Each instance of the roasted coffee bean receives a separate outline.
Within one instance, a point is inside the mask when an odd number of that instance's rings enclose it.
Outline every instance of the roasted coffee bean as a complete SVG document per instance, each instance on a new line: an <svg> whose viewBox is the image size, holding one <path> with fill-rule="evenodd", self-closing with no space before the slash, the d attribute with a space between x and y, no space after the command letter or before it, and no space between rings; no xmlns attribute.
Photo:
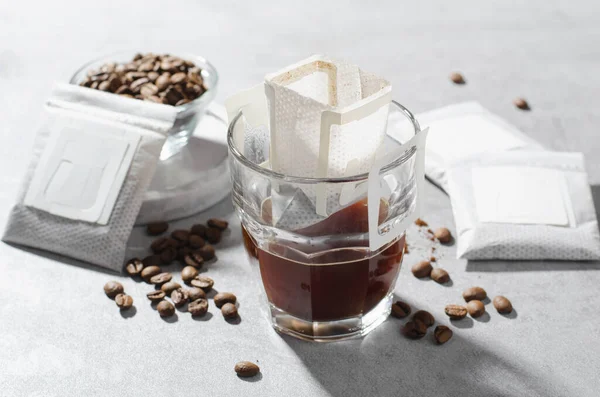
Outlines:
<svg viewBox="0 0 600 397"><path fill-rule="evenodd" d="M150 81L145 76L134 81L130 84L130 89L135 93L141 92L140 91L141 87Z"/></svg>
<svg viewBox="0 0 600 397"><path fill-rule="evenodd" d="M181 230L176 230L171 233L171 237L177 241L181 243L188 244L190 235L189 231L180 229Z"/></svg>
<svg viewBox="0 0 600 397"><path fill-rule="evenodd" d="M200 252L193 252L185 256L184 261L184 262L186 266L191 266L196 268L200 268L203 264L204 263L204 259L201 254Z"/></svg>
<svg viewBox="0 0 600 397"><path fill-rule="evenodd" d="M429 261L423 260L414 265L413 266L411 270L414 276L418 278L422 278L430 276L432 269L431 263Z"/></svg>
<svg viewBox="0 0 600 397"><path fill-rule="evenodd" d="M157 304L157 309L161 317L168 317L172 316L175 312L175 309L173 305L169 302L165 300L163 300Z"/></svg>
<svg viewBox="0 0 600 397"><path fill-rule="evenodd" d="M428 225L428 223L423 220L419 218L415 221L415 224L420 227L427 227Z"/></svg>
<svg viewBox="0 0 600 397"><path fill-rule="evenodd" d="M435 322L434 316L430 313L424 310L419 310L413 315L412 319L421 321L427 328L432 326Z"/></svg>
<svg viewBox="0 0 600 397"><path fill-rule="evenodd" d="M450 75L450 79L451 79L453 83L461 85L466 83L465 82L464 77L459 73L457 72L455 72Z"/></svg>
<svg viewBox="0 0 600 397"><path fill-rule="evenodd" d="M211 290L214 284L214 281L209 277L197 275L194 279L192 279L190 283L192 286L200 288L207 292Z"/></svg>
<svg viewBox="0 0 600 397"><path fill-rule="evenodd" d="M447 305L445 308L445 312L451 319L460 320L458 319L463 319L467 314L467 310L464 306L451 304L452 305Z"/></svg>
<svg viewBox="0 0 600 397"><path fill-rule="evenodd" d="M186 246L185 246L178 249L177 258L179 261L183 262L185 261L185 257L193 252L193 251L190 247ZM202 257L200 256L199 256L200 258Z"/></svg>
<svg viewBox="0 0 600 397"><path fill-rule="evenodd" d="M221 308L224 304L228 303L235 304L237 299L235 295L231 293L227 292L221 292L217 294L216 294L213 299L215 304L218 308Z"/></svg>
<svg viewBox="0 0 600 397"><path fill-rule="evenodd" d="M144 84L141 88L140 93L144 96L148 97L157 94L159 90L157 86L150 82L146 84Z"/></svg>
<svg viewBox="0 0 600 397"><path fill-rule="evenodd" d="M220 219L212 218L213 219L209 219L207 223L209 227L216 228L222 231L228 228L228 222L224 220Z"/></svg>
<svg viewBox="0 0 600 397"><path fill-rule="evenodd" d="M130 296L122 293L117 295L116 294L115 301L117 305L120 309L125 310L131 308L133 304L133 298Z"/></svg>
<svg viewBox="0 0 600 397"><path fill-rule="evenodd" d="M444 284L450 280L449 274L444 269L440 268L433 268L430 274L430 277L435 281L440 284Z"/></svg>
<svg viewBox="0 0 600 397"><path fill-rule="evenodd" d="M399 318L404 318L411 314L411 308L406 302L400 301L396 301L391 307L391 313L394 317Z"/></svg>
<svg viewBox="0 0 600 397"><path fill-rule="evenodd" d="M487 298L487 294L486 292L483 288L479 287L471 287L464 290L462 295L465 301L468 302L472 300L478 300L482 301Z"/></svg>
<svg viewBox="0 0 600 397"><path fill-rule="evenodd" d="M481 301L477 300L472 300L467 303L467 310L470 316L474 318L475 318L479 317L485 313L485 307L483 303Z"/></svg>
<svg viewBox="0 0 600 397"><path fill-rule="evenodd" d="M163 272L151 277L150 282L153 284L157 285L161 285L172 280L172 274L168 272Z"/></svg>
<svg viewBox="0 0 600 397"><path fill-rule="evenodd" d="M205 240L201 237L197 235L190 235L189 238L189 247L194 250L198 249L202 247L206 244Z"/></svg>
<svg viewBox="0 0 600 397"><path fill-rule="evenodd" d="M221 230L217 229L218 228L209 227L206 232L206 240L211 243L214 244L218 243L221 239L221 234L222 234Z"/></svg>
<svg viewBox="0 0 600 397"><path fill-rule="evenodd" d="M177 73L176 73L170 77L170 82L173 84L178 84L186 80L187 76L185 73L181 72Z"/></svg>
<svg viewBox="0 0 600 397"><path fill-rule="evenodd" d="M131 258L127 263L125 268L128 275L132 276L136 276L140 275L141 271L143 270L144 266L143 262L140 259L136 258Z"/></svg>
<svg viewBox="0 0 600 397"><path fill-rule="evenodd" d="M202 258L206 261L213 259L215 256L215 250L213 246L209 244L207 244L203 246L203 247L196 251Z"/></svg>
<svg viewBox="0 0 600 397"><path fill-rule="evenodd" d="M172 291L170 296L173 303L176 307L180 307L187 303L189 298L186 290L182 288L179 288L173 291Z"/></svg>
<svg viewBox="0 0 600 397"><path fill-rule="evenodd" d="M142 270L141 275L142 279L148 283L152 282L151 281L151 278L161 273L162 269L158 266L152 265L147 267L146 267Z"/></svg>
<svg viewBox="0 0 600 397"><path fill-rule="evenodd" d="M435 262L438 260L433 256L431 256L429 260L431 262Z"/></svg>
<svg viewBox="0 0 600 397"><path fill-rule="evenodd" d="M207 313L209 304L207 300L203 298L199 298L190 302L188 305L188 310L191 314L193 316L201 316Z"/></svg>
<svg viewBox="0 0 600 397"><path fill-rule="evenodd" d="M222 315L226 318L230 319L238 316L238 312L237 308L234 304L230 303L225 303L221 308Z"/></svg>
<svg viewBox="0 0 600 397"><path fill-rule="evenodd" d="M506 297L502 296L496 296L493 300L493 304L497 311L502 314L507 314L512 312L513 308L511 302Z"/></svg>
<svg viewBox="0 0 600 397"><path fill-rule="evenodd" d="M419 339L425 336L427 331L427 328L420 320L408 321L401 330L403 335L408 338L413 339Z"/></svg>
<svg viewBox="0 0 600 397"><path fill-rule="evenodd" d="M160 255L151 255L142 259L142 263L143 263L145 267L154 266L159 266L163 263L160 259Z"/></svg>
<svg viewBox="0 0 600 397"><path fill-rule="evenodd" d="M238 376L243 377L252 377L256 375L260 372L260 368L255 364L251 362L247 361L241 361L236 364L234 369Z"/></svg>
<svg viewBox="0 0 600 397"><path fill-rule="evenodd" d="M176 247L180 244L179 243L173 239L165 237L159 237L159 238L155 240L151 243L150 248L155 254L159 254L163 251L169 247Z"/></svg>
<svg viewBox="0 0 600 397"><path fill-rule="evenodd" d="M186 104L190 102L189 100L184 98L184 99L179 100L175 105L176 106L180 106Z"/></svg>
<svg viewBox="0 0 600 397"><path fill-rule="evenodd" d="M169 281L161 286L160 290L164 292L166 295L170 296L173 291L177 289L181 288L181 285L178 283L174 281Z"/></svg>
<svg viewBox="0 0 600 397"><path fill-rule="evenodd" d="M182 269L181 273L181 277L184 282L188 283L198 275L198 272L196 268L192 266L187 266Z"/></svg>
<svg viewBox="0 0 600 397"><path fill-rule="evenodd" d="M114 298L119 294L120 294L124 292L124 288L122 284L116 281L108 281L104 286L104 291L106 295L110 298Z"/></svg>
<svg viewBox="0 0 600 397"><path fill-rule="evenodd" d="M522 110L530 110L529 104L528 103L525 99L521 98L516 98L515 100L514 98L513 104L518 108Z"/></svg>
<svg viewBox="0 0 600 397"><path fill-rule="evenodd" d="M448 327L443 325L440 325L435 327L434 334L434 339L437 344L443 344L450 340L453 335L453 331Z"/></svg>
<svg viewBox="0 0 600 397"><path fill-rule="evenodd" d="M190 229L191 234L197 235L204 238L206 235L207 226L206 226L202 224L196 224L192 226L191 231Z"/></svg>
<svg viewBox="0 0 600 397"><path fill-rule="evenodd" d="M190 302L193 301L200 299L206 299L206 292L204 292L201 288L195 287L191 287L193 288L188 288L187 293L188 291L188 295L190 298Z"/></svg>
<svg viewBox="0 0 600 397"><path fill-rule="evenodd" d="M110 85L111 85L109 81L103 81L99 84L98 89L101 91L109 91Z"/></svg>
<svg viewBox="0 0 600 397"><path fill-rule="evenodd" d="M164 291L160 290L155 290L148 293L147 294L147 298L153 302L155 302L163 300L165 298L166 294Z"/></svg>
<svg viewBox="0 0 600 397"><path fill-rule="evenodd" d="M154 223L149 223L146 227L147 234L153 236L161 234L168 230L169 226L167 222L152 222Z"/></svg>
<svg viewBox="0 0 600 397"><path fill-rule="evenodd" d="M165 97L170 105L175 106L177 102L179 102L182 98L183 100L183 95L177 90L176 90L174 86L171 86L165 90Z"/></svg>
<svg viewBox="0 0 600 397"><path fill-rule="evenodd" d="M152 71L153 72L149 72L146 77L152 82L154 83L158 78L159 77L159 73Z"/></svg>
<svg viewBox="0 0 600 397"><path fill-rule="evenodd" d="M451 234L449 230L449 229L442 227L444 228L438 228L434 233L434 237L439 241L444 244L446 244L450 242L452 238Z"/></svg>
<svg viewBox="0 0 600 397"><path fill-rule="evenodd" d="M152 95L145 98L144 99L144 100L156 103L163 104L166 102L161 98L155 95Z"/></svg>
<svg viewBox="0 0 600 397"><path fill-rule="evenodd" d="M167 265L171 263L176 259L178 252L177 248L173 247L168 247L160 253L160 257L162 264Z"/></svg>
<svg viewBox="0 0 600 397"><path fill-rule="evenodd" d="M167 88L170 84L170 75L167 71L157 78L156 82L155 82L160 91L162 91Z"/></svg>

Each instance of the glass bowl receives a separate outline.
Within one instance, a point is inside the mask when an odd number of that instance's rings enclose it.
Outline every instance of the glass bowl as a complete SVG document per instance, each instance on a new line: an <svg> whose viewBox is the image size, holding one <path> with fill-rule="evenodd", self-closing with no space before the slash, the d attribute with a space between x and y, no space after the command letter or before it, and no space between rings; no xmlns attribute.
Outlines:
<svg viewBox="0 0 600 397"><path fill-rule="evenodd" d="M201 74L203 78L204 84L207 89L200 97L186 104L182 105L176 107L177 115L174 125L169 134L160 156L161 161L167 159L180 151L188 142L200 120L205 114L208 106L214 100L219 79L218 74L214 66L202 57L190 54L169 54L192 62L201 69ZM129 51L123 52L116 52L91 61L85 64L78 69L69 81L72 84L80 84L87 76L89 69L98 69L105 64L110 62L125 63L130 62L138 52Z"/></svg>

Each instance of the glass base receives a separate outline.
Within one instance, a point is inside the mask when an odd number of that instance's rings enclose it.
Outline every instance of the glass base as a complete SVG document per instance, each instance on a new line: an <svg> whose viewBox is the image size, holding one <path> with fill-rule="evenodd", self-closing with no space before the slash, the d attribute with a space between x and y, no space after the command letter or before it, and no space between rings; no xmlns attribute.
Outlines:
<svg viewBox="0 0 600 397"><path fill-rule="evenodd" d="M319 342L325 342L345 340L355 338L359 338L367 334L383 322L389 316L393 299L393 293L390 293L374 308L369 312L363 315L335 321L323 322L314 322L303 320L293 316L269 303L271 321L272 325L278 332L304 340Z"/></svg>

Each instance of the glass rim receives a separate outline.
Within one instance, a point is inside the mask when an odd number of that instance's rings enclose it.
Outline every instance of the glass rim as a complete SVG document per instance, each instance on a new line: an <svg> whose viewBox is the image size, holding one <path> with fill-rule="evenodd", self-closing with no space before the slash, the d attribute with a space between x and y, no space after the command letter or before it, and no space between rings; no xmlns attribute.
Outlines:
<svg viewBox="0 0 600 397"><path fill-rule="evenodd" d="M315 177L305 177L282 174L263 167L251 161L239 152L233 141L233 130L235 125L244 113L240 109L237 114L230 123L228 127L227 137L227 141L230 152L233 156L245 166L267 177L280 180L291 183L302 183L306 184L323 183L342 183L366 181L369 176L369 172L343 177L327 177L323 178ZM396 101L392 99L391 104L395 105L411 123L414 129L415 136L421 132L420 125L412 113L405 107ZM396 158L381 168L380 172L383 173L401 164L414 154L415 147L401 154Z"/></svg>
<svg viewBox="0 0 600 397"><path fill-rule="evenodd" d="M144 54L144 51L130 51L124 50L110 53L93 59L85 63L76 70L69 80L69 84L78 84L80 83L76 80L77 76L81 74L91 67L95 63L102 61L114 56L132 55L133 56L138 53ZM167 53L186 60L196 59L205 64L206 68L201 68L202 70L207 69L213 78L213 85L210 89L210 91L216 91L219 80L219 75L216 68L204 57L190 53L184 53L182 54L167 51L163 52L152 52L156 54ZM185 104L175 107L179 113L180 113L188 109L196 107L197 105L207 101L210 102L212 98L207 99L208 96L203 94L194 100Z"/></svg>

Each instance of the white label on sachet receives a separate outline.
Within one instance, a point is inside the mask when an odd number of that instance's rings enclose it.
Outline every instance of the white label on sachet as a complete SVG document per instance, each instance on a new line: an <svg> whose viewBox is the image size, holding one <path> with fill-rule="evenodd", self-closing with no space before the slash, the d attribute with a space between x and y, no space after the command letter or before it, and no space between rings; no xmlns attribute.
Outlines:
<svg viewBox="0 0 600 397"><path fill-rule="evenodd" d="M478 220L482 222L525 224L541 224L559 226L576 226L565 178L561 171L535 167L501 166L493 167L476 167L472 169L472 182Z"/></svg>
<svg viewBox="0 0 600 397"><path fill-rule="evenodd" d="M141 136L125 130L122 135L107 134L100 130L95 130L93 124L88 124L85 129L77 129L72 126L64 128L52 136L39 162L24 201L25 205L67 218L105 225L108 223L113 208L134 156Z"/></svg>

